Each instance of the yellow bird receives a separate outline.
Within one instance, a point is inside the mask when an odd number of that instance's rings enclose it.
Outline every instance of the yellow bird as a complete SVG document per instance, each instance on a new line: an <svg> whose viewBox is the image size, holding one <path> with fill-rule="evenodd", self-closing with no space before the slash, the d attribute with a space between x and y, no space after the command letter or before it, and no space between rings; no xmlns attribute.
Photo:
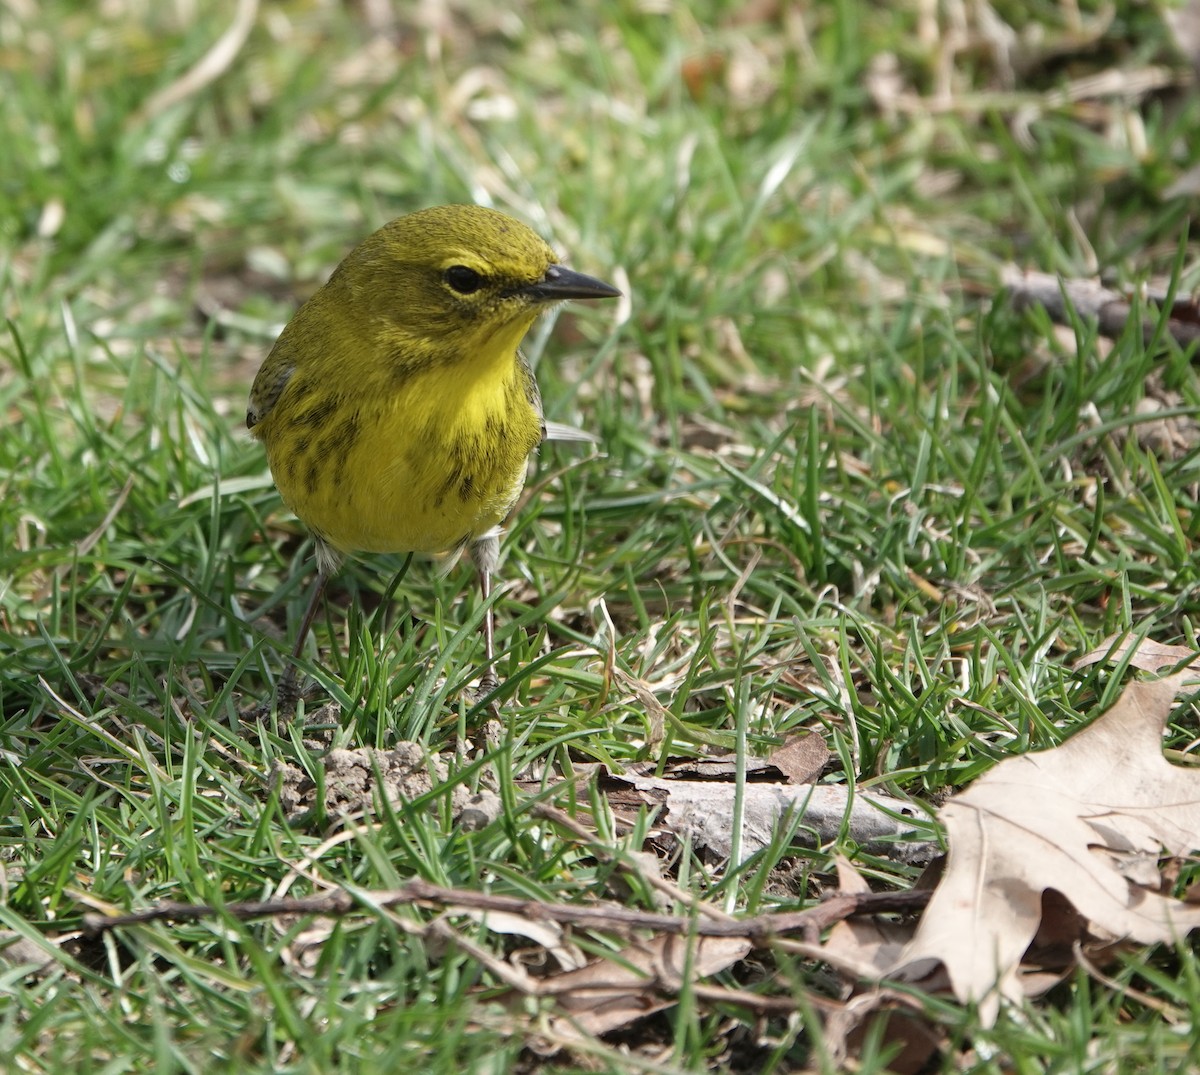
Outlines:
<svg viewBox="0 0 1200 1075"><path fill-rule="evenodd" d="M314 534L318 577L277 695L280 706L293 706L298 696L296 666L326 583L346 554L356 552L435 553L468 549L477 567L485 602L498 561L499 531L523 488L529 455L548 434L536 380L517 348L539 313L558 300L619 297L620 291L603 282L561 266L550 247L524 224L495 210L471 205L449 205L416 212L389 222L356 247L288 323L256 376L249 398L247 426L265 446L270 469L284 501ZM484 620L485 660L481 688L494 689L494 621L490 606ZM550 436L568 431L551 425Z"/></svg>

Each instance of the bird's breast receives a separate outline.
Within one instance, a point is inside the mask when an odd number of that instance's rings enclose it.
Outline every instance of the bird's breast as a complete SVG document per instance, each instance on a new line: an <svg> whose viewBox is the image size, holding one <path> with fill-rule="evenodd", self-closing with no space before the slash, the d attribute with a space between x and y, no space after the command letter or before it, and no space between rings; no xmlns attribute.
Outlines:
<svg viewBox="0 0 1200 1075"><path fill-rule="evenodd" d="M301 519L331 545L342 552L438 552L457 547L501 523L508 516L524 484L528 458L541 438L541 413L524 384L525 370L501 381L473 383L451 370L433 370L390 386L390 391L345 392L337 407L324 415L293 415L292 436L272 439L292 442L289 452L268 450L272 471L285 501Z"/></svg>

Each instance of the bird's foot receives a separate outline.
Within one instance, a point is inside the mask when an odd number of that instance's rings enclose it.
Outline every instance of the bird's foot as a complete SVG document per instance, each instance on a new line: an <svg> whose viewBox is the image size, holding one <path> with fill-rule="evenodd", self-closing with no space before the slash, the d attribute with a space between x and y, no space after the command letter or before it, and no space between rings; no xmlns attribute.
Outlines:
<svg viewBox="0 0 1200 1075"><path fill-rule="evenodd" d="M486 701L488 709L493 716L498 716L501 710L501 700L493 695L499 686L500 682L491 665L487 665L483 669L475 687L471 694L473 704L478 705Z"/></svg>

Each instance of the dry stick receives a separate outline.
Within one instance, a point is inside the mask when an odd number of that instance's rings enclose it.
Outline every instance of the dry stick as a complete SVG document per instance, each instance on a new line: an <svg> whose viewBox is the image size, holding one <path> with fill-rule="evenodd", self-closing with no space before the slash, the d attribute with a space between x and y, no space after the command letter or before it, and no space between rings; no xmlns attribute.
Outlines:
<svg viewBox="0 0 1200 1075"><path fill-rule="evenodd" d="M525 898L441 887L416 878L399 889L362 892L363 899L347 890L320 896L234 902L221 906L164 902L143 910L121 915L84 913L83 926L88 933L100 933L117 928L166 920L196 920L224 914L240 920L283 915L342 915L373 905L391 909L403 904L424 904L511 913L533 921L547 921L600 928L646 929L668 934L747 938L758 945L776 935L800 931L808 941L816 941L823 929L848 917L887 912L912 913L926 907L931 891L840 893L805 911L769 913L741 919L695 919L610 905L578 905L547 903Z"/></svg>
<svg viewBox="0 0 1200 1075"><path fill-rule="evenodd" d="M748 990L706 985L702 983L689 983L688 990L699 999L714 1003L724 1003L736 1005L764 1015L788 1016L796 1013L799 1005L793 996L776 996L756 994ZM805 1001L814 1008L830 1011L841 1010L843 1003L816 993L805 992Z"/></svg>
<svg viewBox="0 0 1200 1075"><path fill-rule="evenodd" d="M1060 324L1069 324L1072 320L1069 310L1073 309L1079 318L1096 320L1099 332L1106 337L1115 338L1124 331L1134 307L1126 294L1105 287L1096 281L1084 279L1069 279L1042 272L1024 272L1010 265L1002 273L1002 284L1011 291L1013 304L1018 309L1041 305L1053 321ZM1165 329L1183 348L1200 339L1200 319L1195 304L1186 298L1175 298ZM1165 292L1147 289L1142 292L1142 299L1162 306L1169 298ZM1149 341L1158 329L1155 318L1143 318L1141 326L1144 339Z"/></svg>

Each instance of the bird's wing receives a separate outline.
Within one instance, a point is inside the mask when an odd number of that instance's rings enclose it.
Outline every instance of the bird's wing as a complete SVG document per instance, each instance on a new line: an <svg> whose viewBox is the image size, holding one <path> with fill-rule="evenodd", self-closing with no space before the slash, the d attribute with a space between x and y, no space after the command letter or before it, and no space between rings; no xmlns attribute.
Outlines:
<svg viewBox="0 0 1200 1075"><path fill-rule="evenodd" d="M247 428L251 429L266 417L279 398L295 371L294 365L289 362L275 364L268 360L260 370L253 384L249 398L246 419Z"/></svg>

